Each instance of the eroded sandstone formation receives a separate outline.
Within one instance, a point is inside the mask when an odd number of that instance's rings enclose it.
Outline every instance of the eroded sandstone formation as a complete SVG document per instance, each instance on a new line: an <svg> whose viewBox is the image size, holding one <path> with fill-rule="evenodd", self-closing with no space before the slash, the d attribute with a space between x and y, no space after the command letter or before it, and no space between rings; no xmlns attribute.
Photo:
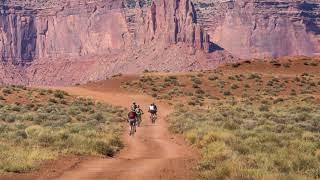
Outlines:
<svg viewBox="0 0 320 180"><path fill-rule="evenodd" d="M11 61L15 63L28 62L39 59L70 57L71 58L87 56L99 56L112 53L111 52L127 50L131 48L136 48L142 44L146 44L153 40L162 41L169 43L185 42L194 47L200 49L208 48L208 39L203 30L196 23L195 11L192 3L188 0L184 0L166 1L158 0L152 2L151 6L131 8L123 8L123 1L108 1L98 2L80 1L65 3L65 6L52 7L48 9L31 9L26 6L3 5L1 8L0 35L0 49L3 61Z"/></svg>
<svg viewBox="0 0 320 180"><path fill-rule="evenodd" d="M1 13L0 18L0 47L2 67L1 79L2 83L15 83L20 82L26 84L67 84L102 79L109 75L117 73L135 73L145 69L181 71L196 68L211 68L225 59L233 57L217 51L208 55L212 45L206 32L197 23L197 18L193 3L189 0L168 0L140 1L130 0L125 1L117 0L74 0L52 1L48 0L42 2L26 1L4 1L0 7ZM180 61L174 62L182 57Z"/></svg>
<svg viewBox="0 0 320 180"><path fill-rule="evenodd" d="M320 51L320 2L315 0L192 0L165 0L22 0L2 0L0 6L0 82L7 83L42 84L50 85L55 84L61 85L103 79L107 76L118 73L133 73L140 72L146 69L159 70L182 71L196 69L206 69L214 67L218 64L235 60L235 57L245 58L260 57L275 57L291 55L318 55Z"/></svg>
<svg viewBox="0 0 320 180"><path fill-rule="evenodd" d="M320 53L320 0L194 0L198 15L198 23L204 26L210 35L213 41L236 56L243 58L262 57L275 57L293 55L315 55Z"/></svg>

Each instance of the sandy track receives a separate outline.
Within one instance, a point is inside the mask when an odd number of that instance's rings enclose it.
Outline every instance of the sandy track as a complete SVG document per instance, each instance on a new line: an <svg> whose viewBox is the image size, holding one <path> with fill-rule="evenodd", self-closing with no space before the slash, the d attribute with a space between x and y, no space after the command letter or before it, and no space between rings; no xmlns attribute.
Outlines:
<svg viewBox="0 0 320 180"><path fill-rule="evenodd" d="M128 136L128 129L123 136L125 147L117 156L113 158L97 159L84 161L74 168L64 172L63 174L55 179L64 180L101 179L135 179L139 180L148 179L194 179L190 169L194 164L194 154L180 139L173 136L168 132L166 123L163 118L171 111L165 104L159 104L159 118L154 126L148 119L147 112L143 118L142 126L138 128L135 136L133 137ZM97 100L115 105L128 107L132 101L136 101L142 106L145 113L148 105L153 99L147 96L129 94L118 92L107 92L97 91L76 87L71 87L62 89L72 94L82 96L90 96Z"/></svg>

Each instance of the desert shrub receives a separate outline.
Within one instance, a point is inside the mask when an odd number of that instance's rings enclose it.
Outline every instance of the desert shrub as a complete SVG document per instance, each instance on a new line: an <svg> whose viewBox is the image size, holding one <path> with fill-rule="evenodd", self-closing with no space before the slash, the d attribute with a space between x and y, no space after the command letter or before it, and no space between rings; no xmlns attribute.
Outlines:
<svg viewBox="0 0 320 180"><path fill-rule="evenodd" d="M224 96L230 96L231 94L231 92L229 91L225 91L223 92Z"/></svg>
<svg viewBox="0 0 320 180"><path fill-rule="evenodd" d="M283 67L288 68L290 68L290 63L285 63L284 62Z"/></svg>
<svg viewBox="0 0 320 180"><path fill-rule="evenodd" d="M206 92L201 89L197 89L195 92L198 94L204 94Z"/></svg>
<svg viewBox="0 0 320 180"><path fill-rule="evenodd" d="M54 98L49 98L49 102L54 103L58 103L58 101Z"/></svg>
<svg viewBox="0 0 320 180"><path fill-rule="evenodd" d="M12 89L10 88L3 88L2 91L4 94L11 94L12 93Z"/></svg>
<svg viewBox="0 0 320 180"><path fill-rule="evenodd" d="M111 145L107 143L102 141L97 141L95 144L95 148L98 153L103 155L112 157L113 156L115 152L113 148L110 146Z"/></svg>
<svg viewBox="0 0 320 180"><path fill-rule="evenodd" d="M229 76L228 79L230 80L234 80L237 79L233 76Z"/></svg>
<svg viewBox="0 0 320 180"><path fill-rule="evenodd" d="M237 68L242 64L240 63L235 63L231 65L233 66L231 67L235 68Z"/></svg>
<svg viewBox="0 0 320 180"><path fill-rule="evenodd" d="M177 80L177 76L169 76L168 78L172 80Z"/></svg>
<svg viewBox="0 0 320 180"><path fill-rule="evenodd" d="M316 62L311 62L310 65L313 66L318 66L318 63Z"/></svg>
<svg viewBox="0 0 320 180"><path fill-rule="evenodd" d="M297 94L295 89L291 89L290 95L292 96L296 96Z"/></svg>
<svg viewBox="0 0 320 180"><path fill-rule="evenodd" d="M163 80L166 82L171 82L173 80L171 79L168 77L167 77Z"/></svg>
<svg viewBox="0 0 320 180"><path fill-rule="evenodd" d="M26 89L25 95L20 96L29 102L19 103L18 102L11 104L6 101L1 102L2 108L0 108L0 139L1 143L0 148L0 171L19 172L25 172L35 169L44 160L56 158L59 154L74 154L111 156L120 149L123 145L120 140L121 128L120 124L125 116L125 111L121 108L94 102L92 99L84 98L77 98L73 97L65 98L68 94L62 91ZM44 92L42 96L42 101L34 103L31 99L23 97L37 93ZM12 91L13 95L17 91Z"/></svg>
<svg viewBox="0 0 320 180"><path fill-rule="evenodd" d="M231 87L233 89L238 89L240 87L236 84L232 84Z"/></svg>
<svg viewBox="0 0 320 180"><path fill-rule="evenodd" d="M261 79L261 76L259 74L255 73L251 73L248 77L248 79Z"/></svg>
<svg viewBox="0 0 320 180"><path fill-rule="evenodd" d="M319 178L320 157L319 146L319 122L315 123L309 120L320 118L320 105L312 97L296 96L296 97L287 99L276 99L277 103L269 105L272 99L255 98L254 103L248 103L230 97L224 100L215 101L208 109L204 109L197 107L194 102L190 106L184 105L176 106L174 112L168 116L170 131L182 134L190 144L200 149L202 159L196 168L199 179L259 179L272 178L315 179ZM256 101L260 102L261 105L257 105Z"/></svg>
<svg viewBox="0 0 320 180"><path fill-rule="evenodd" d="M192 84L192 87L196 89L201 87L197 84Z"/></svg>
<svg viewBox="0 0 320 180"><path fill-rule="evenodd" d="M219 79L219 77L214 75L209 75L208 80L213 81Z"/></svg>
<svg viewBox="0 0 320 180"><path fill-rule="evenodd" d="M68 96L68 95L65 91L57 90L54 92L54 97L61 99L62 99L66 96Z"/></svg>
<svg viewBox="0 0 320 180"><path fill-rule="evenodd" d="M202 81L200 79L196 78L192 79L193 82L198 85L202 84Z"/></svg>

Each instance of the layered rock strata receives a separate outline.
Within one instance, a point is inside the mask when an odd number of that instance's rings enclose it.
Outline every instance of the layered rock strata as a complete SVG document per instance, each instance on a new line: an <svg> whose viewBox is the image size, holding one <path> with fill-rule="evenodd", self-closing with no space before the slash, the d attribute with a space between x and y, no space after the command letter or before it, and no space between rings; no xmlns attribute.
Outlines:
<svg viewBox="0 0 320 180"><path fill-rule="evenodd" d="M85 0L81 1L66 1L44 1L43 3L30 1L27 3L23 1L4 1L0 7L0 51L2 67L6 72L1 78L3 83L14 83L18 81L27 84L67 84L102 79L110 75L121 72L132 73L141 71L148 68L159 70L163 69L177 71L181 71L194 68L212 68L226 58L233 58L228 53L221 53L219 49L215 49L213 45L209 40L209 35L197 23L197 17L193 3L189 0L172 0L139 1L114 1L110 0L92 1ZM185 57L179 62L174 62L180 57ZM197 58L206 58L203 61ZM164 57L163 53L168 53ZM160 59L165 57L170 59ZM216 57L216 61L211 60Z"/></svg>
<svg viewBox="0 0 320 180"><path fill-rule="evenodd" d="M320 1L316 0L195 0L195 6L198 16L198 23L202 25L208 32L211 36L212 40L229 52L236 56L241 58L290 56L299 55L319 55L320 51Z"/></svg>

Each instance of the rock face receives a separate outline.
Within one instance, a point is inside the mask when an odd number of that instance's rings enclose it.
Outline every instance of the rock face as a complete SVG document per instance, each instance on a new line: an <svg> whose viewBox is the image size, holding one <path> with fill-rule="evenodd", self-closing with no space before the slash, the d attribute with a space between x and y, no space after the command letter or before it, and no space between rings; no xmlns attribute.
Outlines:
<svg viewBox="0 0 320 180"><path fill-rule="evenodd" d="M194 0L194 4L189 0L44 0L2 0L0 6L0 83L44 84L48 85L57 84L61 85L103 79L107 76L118 73L133 73L140 72L145 69L179 71L214 68L218 64L236 60L234 57L244 58L261 57L275 57L291 55L320 55L320 2L315 0Z"/></svg>
<svg viewBox="0 0 320 180"><path fill-rule="evenodd" d="M49 9L31 9L20 6L1 6L0 27L0 49L3 61L11 61L15 63L28 62L39 59L70 57L71 58L87 56L98 56L108 54L112 52L121 51L136 47L142 44L146 44L155 39L160 41L164 40L169 43L185 42L194 47L200 49L208 48L208 39L203 30L196 25L196 18L192 3L188 0L164 1L159 0L152 2L151 7L128 9L122 7L122 1L86 2L69 2L64 6L53 7Z"/></svg>
<svg viewBox="0 0 320 180"><path fill-rule="evenodd" d="M316 0L195 0L195 7L198 13L198 23L204 26L210 35L213 41L236 56L241 58L264 57L275 57L293 55L315 55L320 53L320 1Z"/></svg>
<svg viewBox="0 0 320 180"><path fill-rule="evenodd" d="M1 69L0 78L3 83L44 84L48 85L55 84L61 85L92 80L103 79L107 76L120 72L129 73L139 72L145 69L181 71L196 68L209 68L221 63L223 59L232 58L229 54L223 53L218 49L213 53L213 44L209 40L209 36L197 23L197 18L193 3L189 0L156 0L152 1L118 0L79 0L73 1L67 0L55 1L47 0L43 4L29 1L30 5L23 1L5 1L0 7L0 39ZM183 57L180 62L173 62ZM200 61L198 58L206 59Z"/></svg>

